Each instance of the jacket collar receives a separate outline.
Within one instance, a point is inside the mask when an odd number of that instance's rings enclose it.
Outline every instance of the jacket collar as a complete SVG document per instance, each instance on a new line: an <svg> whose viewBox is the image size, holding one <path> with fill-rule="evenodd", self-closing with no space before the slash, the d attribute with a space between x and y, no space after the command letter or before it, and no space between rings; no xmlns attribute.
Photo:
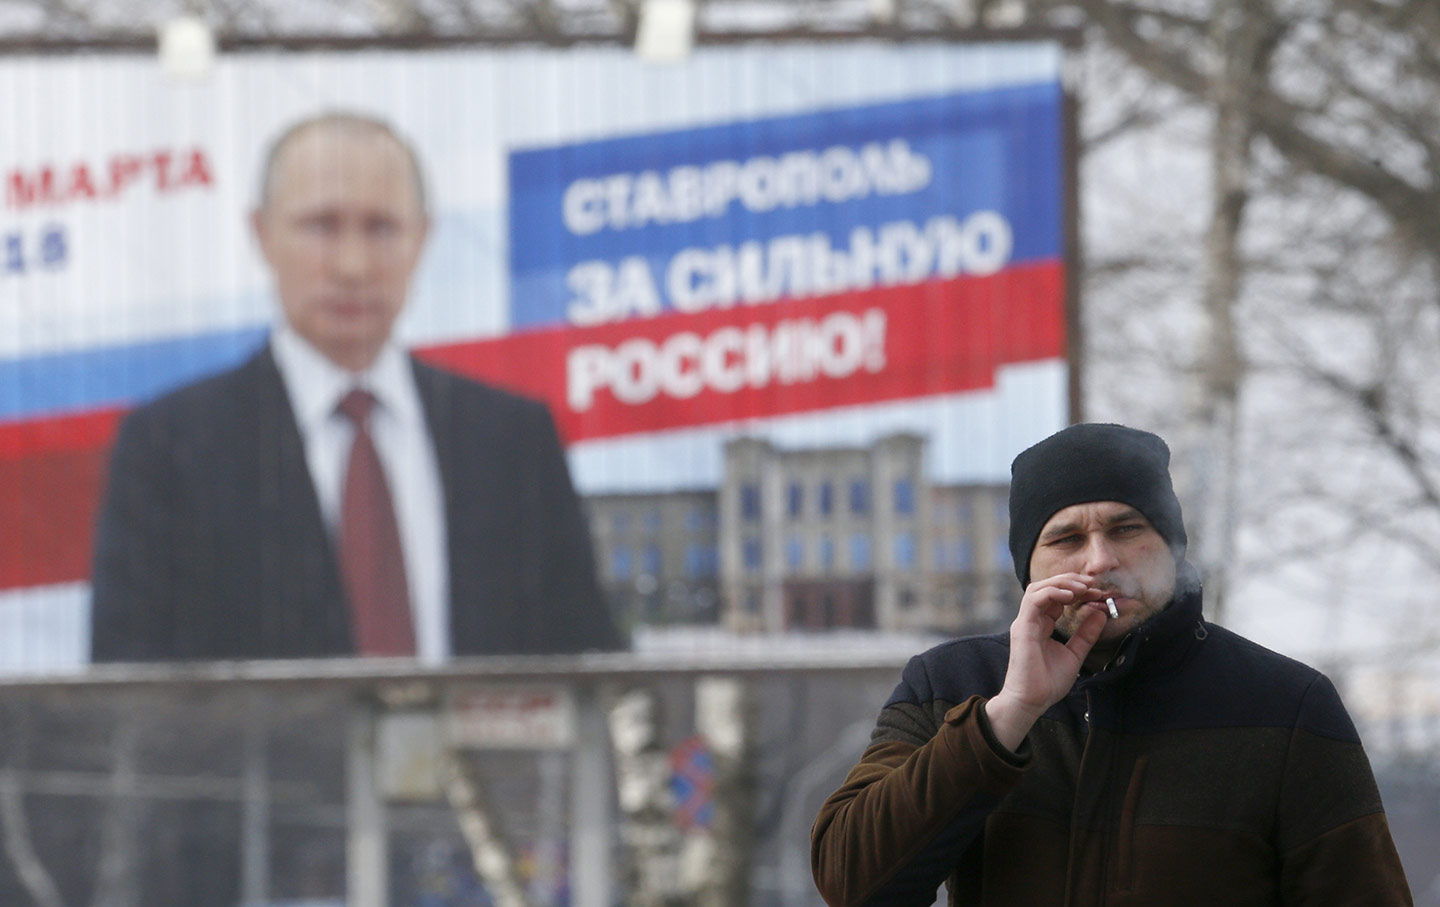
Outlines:
<svg viewBox="0 0 1440 907"><path fill-rule="evenodd" d="M1186 560L1178 565L1174 598L1169 606L1134 630L1121 644L1115 656L1107 667L1093 674L1083 675L1077 686L1106 685L1120 682L1132 676L1144 676L1169 670L1180 663L1208 634L1202 613L1203 588L1197 569Z"/></svg>

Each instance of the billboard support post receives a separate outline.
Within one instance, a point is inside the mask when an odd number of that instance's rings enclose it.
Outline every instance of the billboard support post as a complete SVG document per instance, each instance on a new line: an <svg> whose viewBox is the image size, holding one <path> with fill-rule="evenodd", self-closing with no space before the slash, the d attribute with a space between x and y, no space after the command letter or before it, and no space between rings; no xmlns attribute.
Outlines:
<svg viewBox="0 0 1440 907"><path fill-rule="evenodd" d="M613 778L608 761L608 733L597 690L594 686L581 684L575 687L577 726L571 766L572 809L570 839L570 877L574 907L610 907L613 885L612 856L609 843L615 817L612 802Z"/></svg>
<svg viewBox="0 0 1440 907"><path fill-rule="evenodd" d="M354 704L349 721L346 758L347 780L347 835L346 870L348 907L385 907L388 900L388 840L384 804L378 788L375 759L375 708L370 702L361 701Z"/></svg>
<svg viewBox="0 0 1440 907"><path fill-rule="evenodd" d="M269 832L270 826L269 771L267 755L268 739L265 705L260 696L252 696L247 704L244 734L242 780L243 791L242 816L242 904L263 904L268 902L270 893Z"/></svg>

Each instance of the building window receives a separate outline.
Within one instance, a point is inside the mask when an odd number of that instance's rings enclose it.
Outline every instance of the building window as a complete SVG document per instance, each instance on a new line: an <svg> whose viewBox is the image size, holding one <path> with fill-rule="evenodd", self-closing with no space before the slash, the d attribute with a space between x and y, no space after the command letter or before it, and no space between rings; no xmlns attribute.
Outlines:
<svg viewBox="0 0 1440 907"><path fill-rule="evenodd" d="M804 543L802 538L797 535L790 535L786 541L786 562L787 568L793 571L802 568L804 563Z"/></svg>
<svg viewBox="0 0 1440 907"><path fill-rule="evenodd" d="M752 483L745 483L740 486L741 517L747 521L755 521L760 519L761 513L761 498L759 485Z"/></svg>
<svg viewBox="0 0 1440 907"><path fill-rule="evenodd" d="M894 560L897 567L903 569L914 568L916 560L916 542L914 532L898 532L893 539Z"/></svg>
<svg viewBox="0 0 1440 907"><path fill-rule="evenodd" d="M701 545L691 545L686 548L685 561L685 568L687 576L694 579L712 578L718 574L718 559L716 547Z"/></svg>
<svg viewBox="0 0 1440 907"><path fill-rule="evenodd" d="M849 499L850 511L855 514L865 514L869 512L869 483L862 479L854 479L849 486Z"/></svg>
<svg viewBox="0 0 1440 907"><path fill-rule="evenodd" d="M705 504L694 504L688 510L686 516L686 525L689 530L697 532L711 530L717 525L716 514L714 508Z"/></svg>
<svg viewBox="0 0 1440 907"><path fill-rule="evenodd" d="M629 580L633 573L633 554L630 548L622 546L612 550L610 560L610 572L613 579L620 580Z"/></svg>
<svg viewBox="0 0 1440 907"><path fill-rule="evenodd" d="M869 533L857 532L850 536L850 563L852 568L857 571L868 571L871 567L871 543Z"/></svg>
<svg viewBox="0 0 1440 907"><path fill-rule="evenodd" d="M650 543L645 546L642 553L642 572L657 577L661 572L661 552L658 544Z"/></svg>
<svg viewBox="0 0 1440 907"><path fill-rule="evenodd" d="M762 547L760 539L754 536L748 536L743 539L742 546L742 558L745 569L750 572L758 572L762 565Z"/></svg>
<svg viewBox="0 0 1440 907"><path fill-rule="evenodd" d="M955 566L957 570L965 572L973 570L974 564L973 546L970 538L961 538L955 542L956 553Z"/></svg>
<svg viewBox="0 0 1440 907"><path fill-rule="evenodd" d="M662 518L659 506L649 506L643 511L642 518L642 524L644 529L648 532L659 532L662 526Z"/></svg>
<svg viewBox="0 0 1440 907"><path fill-rule="evenodd" d="M819 483L818 490L818 507L819 513L823 516L831 516L833 509L833 495L831 483L827 481Z"/></svg>
<svg viewBox="0 0 1440 907"><path fill-rule="evenodd" d="M787 512L790 518L795 519L803 515L804 492L803 485L798 482L791 482L787 490Z"/></svg>
<svg viewBox="0 0 1440 907"><path fill-rule="evenodd" d="M915 511L914 483L910 478L897 478L894 484L894 509L897 514L905 516L913 515Z"/></svg>
<svg viewBox="0 0 1440 907"><path fill-rule="evenodd" d="M818 544L818 558L822 569L829 570L833 568L834 564L834 547L833 542L829 534L822 534L819 539Z"/></svg>

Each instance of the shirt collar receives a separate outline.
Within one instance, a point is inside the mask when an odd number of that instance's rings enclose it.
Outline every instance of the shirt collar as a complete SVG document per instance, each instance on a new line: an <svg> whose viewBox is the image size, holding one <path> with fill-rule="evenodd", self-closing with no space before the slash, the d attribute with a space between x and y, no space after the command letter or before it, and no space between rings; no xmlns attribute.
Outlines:
<svg viewBox="0 0 1440 907"><path fill-rule="evenodd" d="M290 327L282 324L274 330L271 341L272 352L283 379L298 423L306 429L322 424L335 413L337 404L346 393L357 387L367 390L375 396L382 411L405 423L417 422L422 418L409 357L396 345L387 341L369 368L356 374L333 363Z"/></svg>

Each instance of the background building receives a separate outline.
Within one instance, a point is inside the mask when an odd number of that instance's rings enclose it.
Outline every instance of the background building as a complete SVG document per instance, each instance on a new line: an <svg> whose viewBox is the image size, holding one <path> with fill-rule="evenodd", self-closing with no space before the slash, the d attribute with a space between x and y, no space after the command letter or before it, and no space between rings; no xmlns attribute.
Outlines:
<svg viewBox="0 0 1440 907"><path fill-rule="evenodd" d="M621 620L628 625L642 623L651 625L713 623L718 619L719 544L717 498L714 490L699 490L643 494L593 495L585 498L602 586Z"/></svg>
<svg viewBox="0 0 1440 907"><path fill-rule="evenodd" d="M925 466L926 439L914 433L887 435L864 447L786 449L755 439L735 439L726 445L720 512L722 606L727 624L738 630L778 631L840 627L957 632L986 625L998 615L999 580L1009 573L1009 560L976 555L1003 546L1005 523L993 502L1006 500L1006 486L931 486Z"/></svg>
<svg viewBox="0 0 1440 907"><path fill-rule="evenodd" d="M788 448L748 437L726 443L721 488L667 493L594 495L586 498L602 581L619 613L632 624L719 623L743 633L842 628L955 633L989 628L1003 621L1014 584L1007 545L1007 485L931 485L925 466L926 439L914 433L883 436L868 446Z"/></svg>

